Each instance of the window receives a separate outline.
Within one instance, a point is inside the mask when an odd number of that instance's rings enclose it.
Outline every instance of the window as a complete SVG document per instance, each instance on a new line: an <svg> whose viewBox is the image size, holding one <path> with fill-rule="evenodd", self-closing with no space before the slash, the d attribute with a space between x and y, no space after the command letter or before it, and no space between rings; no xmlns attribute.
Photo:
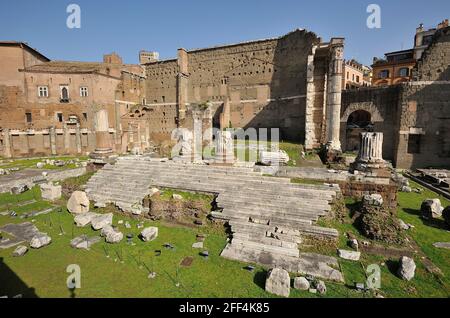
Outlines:
<svg viewBox="0 0 450 318"><path fill-rule="evenodd" d="M409 68L401 68L399 71L399 76L404 77L408 77L409 75Z"/></svg>
<svg viewBox="0 0 450 318"><path fill-rule="evenodd" d="M379 72L379 78L387 78L391 75L390 74L389 70L383 70Z"/></svg>
<svg viewBox="0 0 450 318"><path fill-rule="evenodd" d="M358 76L356 76L356 82L359 83L360 81L360 77Z"/></svg>
<svg viewBox="0 0 450 318"><path fill-rule="evenodd" d="M352 80L354 83L355 79L355 74L352 74Z"/></svg>
<svg viewBox="0 0 450 318"><path fill-rule="evenodd" d="M408 148L407 150L408 154L416 154L420 153L421 135L415 134L410 134L408 140Z"/></svg>
<svg viewBox="0 0 450 318"><path fill-rule="evenodd" d="M56 113L57 121L59 122L63 122L63 114L61 113Z"/></svg>
<svg viewBox="0 0 450 318"><path fill-rule="evenodd" d="M38 89L38 95L39 97L43 97L47 98L49 96L48 91L48 87L46 86L39 86Z"/></svg>
<svg viewBox="0 0 450 318"><path fill-rule="evenodd" d="M87 121L87 113L85 112L84 111L83 116L84 120Z"/></svg>
<svg viewBox="0 0 450 318"><path fill-rule="evenodd" d="M69 102L69 87L66 85L60 85L60 101L65 103Z"/></svg>
<svg viewBox="0 0 450 318"><path fill-rule="evenodd" d="M88 97L88 88L86 87L80 87L80 96L83 97Z"/></svg>
<svg viewBox="0 0 450 318"><path fill-rule="evenodd" d="M31 123L32 121L32 114L30 112L26 112L28 113L25 113L26 117L26 121L27 123Z"/></svg>
<svg viewBox="0 0 450 318"><path fill-rule="evenodd" d="M164 95L163 97L162 95L162 102L165 103L165 99L166 100Z"/></svg>

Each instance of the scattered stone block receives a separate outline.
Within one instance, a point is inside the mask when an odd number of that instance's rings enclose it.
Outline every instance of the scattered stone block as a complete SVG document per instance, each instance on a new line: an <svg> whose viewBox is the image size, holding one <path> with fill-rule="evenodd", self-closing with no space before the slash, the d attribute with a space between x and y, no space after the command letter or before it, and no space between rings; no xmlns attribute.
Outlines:
<svg viewBox="0 0 450 318"><path fill-rule="evenodd" d="M403 221L404 220L399 219L399 224L401 229L404 230L409 230L410 228L410 226Z"/></svg>
<svg viewBox="0 0 450 318"><path fill-rule="evenodd" d="M411 258L404 256L400 258L400 265L398 271L398 273L399 277L405 280L409 281L413 278L414 278L416 266L414 260Z"/></svg>
<svg viewBox="0 0 450 318"><path fill-rule="evenodd" d="M301 290L305 291L310 289L310 284L308 280L304 277L298 277L294 278L294 288L298 290Z"/></svg>
<svg viewBox="0 0 450 318"><path fill-rule="evenodd" d="M192 248L201 249L205 246L204 245L203 242L197 242L193 244L192 247Z"/></svg>
<svg viewBox="0 0 450 318"><path fill-rule="evenodd" d="M153 188L151 189L150 190L149 197L158 196L160 194L160 190L157 188Z"/></svg>
<svg viewBox="0 0 450 318"><path fill-rule="evenodd" d="M38 162L36 165L37 168L39 169L43 169L45 165L46 164L42 162Z"/></svg>
<svg viewBox="0 0 450 318"><path fill-rule="evenodd" d="M403 187L402 185L401 192L410 193L412 192L412 188L409 186L404 185Z"/></svg>
<svg viewBox="0 0 450 318"><path fill-rule="evenodd" d="M111 213L107 213L109 214L98 214L92 217L91 220L91 224L93 229L95 230L99 230L108 225L112 225L113 218L113 214Z"/></svg>
<svg viewBox="0 0 450 318"><path fill-rule="evenodd" d="M268 273L265 284L265 290L270 293L273 294L284 297L289 297L290 291L290 279L289 274L286 270L279 268L272 268Z"/></svg>
<svg viewBox="0 0 450 318"><path fill-rule="evenodd" d="M320 281L317 282L316 287L317 292L322 295L326 293L327 289L325 283L325 282L320 280Z"/></svg>
<svg viewBox="0 0 450 318"><path fill-rule="evenodd" d="M273 165L277 166L282 165L287 165L290 159L288 154L285 151L281 150L277 151L279 152L260 151L259 154L259 162L265 165Z"/></svg>
<svg viewBox="0 0 450 318"><path fill-rule="evenodd" d="M174 200L183 200L183 197L181 195L177 194L173 194L172 197Z"/></svg>
<svg viewBox="0 0 450 318"><path fill-rule="evenodd" d="M94 237L90 238L86 235L82 235L80 236L75 238L71 240L70 244L72 248L80 249L84 249L89 250L92 245L100 241L100 238L98 237Z"/></svg>
<svg viewBox="0 0 450 318"><path fill-rule="evenodd" d="M114 243L118 243L122 240L124 236L123 233L115 229L112 229L114 230L108 232L106 235L106 242L114 244Z"/></svg>
<svg viewBox="0 0 450 318"><path fill-rule="evenodd" d="M156 227L150 227L143 229L140 234L141 239L145 242L151 241L157 238L158 234L158 228Z"/></svg>
<svg viewBox="0 0 450 318"><path fill-rule="evenodd" d="M129 221L125 222L125 228L130 229L131 227L130 223L128 222Z"/></svg>
<svg viewBox="0 0 450 318"><path fill-rule="evenodd" d="M351 251L339 249L338 252L338 256L341 258L348 260L359 261L361 254L360 252Z"/></svg>
<svg viewBox="0 0 450 318"><path fill-rule="evenodd" d="M354 238L355 239L351 239L349 242L349 246L357 251L359 250L359 245L358 240Z"/></svg>
<svg viewBox="0 0 450 318"><path fill-rule="evenodd" d="M13 256L16 257L20 257L26 254L28 250L28 247L21 245L17 247L13 252Z"/></svg>
<svg viewBox="0 0 450 318"><path fill-rule="evenodd" d="M17 195L25 192L30 189L28 187L26 184L21 184L16 186L15 186L11 188L11 193L15 195Z"/></svg>
<svg viewBox="0 0 450 318"><path fill-rule="evenodd" d="M85 192L81 191L77 191L73 192L69 200L68 199L67 207L68 211L73 214L80 214L89 212L89 200Z"/></svg>
<svg viewBox="0 0 450 318"><path fill-rule="evenodd" d="M383 197L379 194L368 194L363 197L363 204L371 206L382 206L383 204Z"/></svg>
<svg viewBox="0 0 450 318"><path fill-rule="evenodd" d="M422 218L427 219L431 219L441 217L442 215L443 208L439 199L428 199L424 201L423 202L421 206L421 214Z"/></svg>
<svg viewBox="0 0 450 318"><path fill-rule="evenodd" d="M439 248L450 249L450 242L437 242L433 244L434 247Z"/></svg>
<svg viewBox="0 0 450 318"><path fill-rule="evenodd" d="M49 184L42 184L40 185L42 197L42 199L50 201L54 201L60 199L62 195L62 186L60 185L54 185L51 183L47 183Z"/></svg>
<svg viewBox="0 0 450 318"><path fill-rule="evenodd" d="M39 233L41 234L36 235L32 238L30 242L30 246L31 248L38 249L48 245L51 243L51 237L44 233Z"/></svg>
<svg viewBox="0 0 450 318"><path fill-rule="evenodd" d="M91 223L91 219L98 214L90 212L82 214L79 214L74 217L74 221L78 227L83 227Z"/></svg>

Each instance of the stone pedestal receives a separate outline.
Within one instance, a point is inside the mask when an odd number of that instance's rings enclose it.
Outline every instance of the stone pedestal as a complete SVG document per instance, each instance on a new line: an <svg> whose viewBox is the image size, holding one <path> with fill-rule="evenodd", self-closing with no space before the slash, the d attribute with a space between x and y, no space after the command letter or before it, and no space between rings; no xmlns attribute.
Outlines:
<svg viewBox="0 0 450 318"><path fill-rule="evenodd" d="M109 132L108 112L104 109L97 111L95 118L96 122L95 128L96 126L96 147L93 153L90 155L92 158L99 159L107 158L113 154L111 144L111 140Z"/></svg>
<svg viewBox="0 0 450 318"><path fill-rule="evenodd" d="M234 147L232 133L226 130L218 131L216 135L216 150L215 159L214 163L219 164L233 164L235 161L234 151Z"/></svg>
<svg viewBox="0 0 450 318"><path fill-rule="evenodd" d="M382 155L383 139L383 133L377 132L365 132L360 134L360 149L357 157L351 168L358 171L375 174L373 175L382 177L386 174L381 171L387 171L389 164L384 160Z"/></svg>

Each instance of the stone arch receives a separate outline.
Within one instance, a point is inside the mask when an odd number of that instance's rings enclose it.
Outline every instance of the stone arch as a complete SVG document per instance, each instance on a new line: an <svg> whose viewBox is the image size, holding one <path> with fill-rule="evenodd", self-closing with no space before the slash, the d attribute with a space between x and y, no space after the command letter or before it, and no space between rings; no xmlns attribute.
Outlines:
<svg viewBox="0 0 450 318"><path fill-rule="evenodd" d="M351 103L345 110L341 117L341 123L347 123L348 120L350 115L356 111L361 110L368 112L371 116L371 121L374 122L380 122L384 121L384 119L377 107L371 102L363 102L361 103Z"/></svg>
<svg viewBox="0 0 450 318"><path fill-rule="evenodd" d="M361 103L352 103L346 108L341 117L341 141L344 151L357 151L359 148L359 136L361 132L374 131L374 123L379 123L384 121L384 119L376 106L371 102L363 102Z"/></svg>

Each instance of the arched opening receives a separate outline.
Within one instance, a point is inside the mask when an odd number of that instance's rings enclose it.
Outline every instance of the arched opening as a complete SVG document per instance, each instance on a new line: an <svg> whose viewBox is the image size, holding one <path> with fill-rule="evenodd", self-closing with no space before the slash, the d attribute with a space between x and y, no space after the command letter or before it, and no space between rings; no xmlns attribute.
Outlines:
<svg viewBox="0 0 450 318"><path fill-rule="evenodd" d="M346 126L346 151L353 151L358 152L360 145L360 133L365 132L372 132L374 127L374 126L371 120L371 114L364 110L356 110L349 115Z"/></svg>

